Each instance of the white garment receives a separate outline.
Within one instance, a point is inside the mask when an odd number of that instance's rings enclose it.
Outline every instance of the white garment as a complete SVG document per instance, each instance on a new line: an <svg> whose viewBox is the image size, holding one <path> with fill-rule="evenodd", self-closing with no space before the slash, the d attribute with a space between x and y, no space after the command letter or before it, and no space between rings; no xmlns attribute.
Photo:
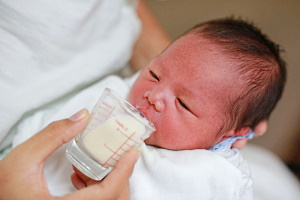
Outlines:
<svg viewBox="0 0 300 200"><path fill-rule="evenodd" d="M136 0L85 0L81 1L69 0L29 0L25 1L11 0L1 0L0 5L0 91L1 95L0 108L0 143L11 128L23 115L31 111L49 103L77 89L82 88L98 80L104 76L125 66L131 56L132 48L138 36L140 29L140 22L135 12Z"/></svg>
<svg viewBox="0 0 300 200"><path fill-rule="evenodd" d="M208 150L201 149L197 150L173 151L162 149L144 145L141 149L141 157L135 166L134 172L130 179L130 190L131 200L208 200L206 199L215 200L248 200L252 199L252 179L251 179L248 165L237 149L233 149L222 152L212 152Z"/></svg>
<svg viewBox="0 0 300 200"><path fill-rule="evenodd" d="M171 151L144 145L140 148L142 155L136 165L132 176L130 179L130 192L132 200L163 199L163 200L198 199L214 199L219 200L252 199L251 192L252 182L247 164L240 154L238 150L232 150L217 153L206 150ZM26 120L15 130L17 134L13 141L14 146L19 144L30 137L32 133L36 132L52 121L68 117L82 108L85 107L91 110L97 101L105 87L108 87L115 91L122 97L126 98L130 87L137 76L125 81L115 76L110 76L105 79L82 91L68 101L51 108L42 110ZM70 175L72 171L71 165L66 158L65 153L68 144L66 144L49 157L45 165L45 173L50 192L54 195L62 195L74 191L74 189L70 181Z"/></svg>
<svg viewBox="0 0 300 200"><path fill-rule="evenodd" d="M291 200L300 200L300 183L296 176L292 173L283 161L275 154L269 150L265 148L252 144L248 144L240 151L249 163L254 184L253 183L254 199L257 200L284 200L282 199Z"/></svg>

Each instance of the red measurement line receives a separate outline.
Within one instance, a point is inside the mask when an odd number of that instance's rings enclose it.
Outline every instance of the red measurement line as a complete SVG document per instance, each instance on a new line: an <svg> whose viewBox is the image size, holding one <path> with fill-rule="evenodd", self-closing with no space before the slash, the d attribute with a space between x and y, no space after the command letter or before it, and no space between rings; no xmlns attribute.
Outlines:
<svg viewBox="0 0 300 200"><path fill-rule="evenodd" d="M116 153L118 152L116 152L112 149L106 145L105 146L106 148L114 154L120 156L122 156Z"/></svg>
<svg viewBox="0 0 300 200"><path fill-rule="evenodd" d="M121 134L127 138L129 140L130 140L135 143L137 144L139 143L134 140L130 138L137 132L134 132L131 136L127 136L125 133L120 130L118 131L122 133Z"/></svg>
<svg viewBox="0 0 300 200"><path fill-rule="evenodd" d="M105 107L100 106L98 107L104 110L109 112L110 110L105 108Z"/></svg>
<svg viewBox="0 0 300 200"><path fill-rule="evenodd" d="M131 149L133 146L127 143L125 145L124 143L124 147L126 145L130 147Z"/></svg>
<svg viewBox="0 0 300 200"><path fill-rule="evenodd" d="M115 107L114 106L111 110L101 106L98 106L99 108L104 110L108 112L108 113L105 119L106 121L108 119L110 115L115 116L111 113L114 111ZM102 120L100 120L96 118L98 117L93 118L96 119L100 121L104 121Z"/></svg>
<svg viewBox="0 0 300 200"><path fill-rule="evenodd" d="M113 110L107 111L109 112L105 119L106 121L108 119L111 114L112 116L112 113L115 108L114 106L112 109Z"/></svg>
<svg viewBox="0 0 300 200"><path fill-rule="evenodd" d="M120 144L120 147L115 151L112 150L112 149L105 145L109 150L113 152L113 154L107 159L103 165L104 165L104 166L108 164L108 163L111 159L115 159L112 157L115 155L121 156L116 153L120 150L122 150L122 146L126 145L124 144L128 145L127 142L127 141L131 140L131 139L135 134L135 132L129 136L124 142L121 146Z"/></svg>

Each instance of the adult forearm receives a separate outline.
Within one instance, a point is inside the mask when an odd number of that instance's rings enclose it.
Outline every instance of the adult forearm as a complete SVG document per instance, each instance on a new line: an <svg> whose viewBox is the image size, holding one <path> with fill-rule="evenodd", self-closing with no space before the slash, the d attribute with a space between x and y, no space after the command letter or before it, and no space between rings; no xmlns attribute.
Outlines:
<svg viewBox="0 0 300 200"><path fill-rule="evenodd" d="M133 54L130 63L134 70L136 71L145 67L152 59L158 55L170 44L171 40L150 10L148 6L144 0L140 0L137 7L137 13L141 21L142 25L142 30L138 39L134 47Z"/></svg>

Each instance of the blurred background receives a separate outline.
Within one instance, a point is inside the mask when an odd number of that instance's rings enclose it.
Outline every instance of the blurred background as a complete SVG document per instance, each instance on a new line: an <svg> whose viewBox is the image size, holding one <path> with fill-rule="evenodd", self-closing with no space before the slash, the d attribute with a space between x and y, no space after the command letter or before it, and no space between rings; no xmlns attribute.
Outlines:
<svg viewBox="0 0 300 200"><path fill-rule="evenodd" d="M210 0L146 0L150 8L171 38L175 39L182 34L188 29L201 22L213 19L231 16L246 18L255 24L274 41L282 46L285 51L284 56L287 63L288 71L288 79L283 96L270 118L268 132L260 138L256 138L250 142L262 146L272 151L280 158L287 163L293 165L290 163L300 164L300 77L300 57L299 53L300 47L300 0L253 0L249 1L241 0L228 0L224 1Z"/></svg>

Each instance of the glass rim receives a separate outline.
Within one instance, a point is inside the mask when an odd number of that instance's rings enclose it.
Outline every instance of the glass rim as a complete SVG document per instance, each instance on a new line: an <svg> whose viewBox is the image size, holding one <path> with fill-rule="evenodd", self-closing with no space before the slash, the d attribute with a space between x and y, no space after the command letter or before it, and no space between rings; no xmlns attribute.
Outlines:
<svg viewBox="0 0 300 200"><path fill-rule="evenodd" d="M156 129L153 123L147 118L135 107L125 99L123 98L110 88L105 88L104 91L105 93L105 91L112 94L116 97L117 97L118 101L122 102L123 104L121 104L123 108L131 113L133 113L132 116L148 128L154 132ZM124 104L125 104L130 107L130 109L127 107L123 105ZM145 123L145 121L146 119L148 123ZM134 113L135 112L137 113Z"/></svg>

